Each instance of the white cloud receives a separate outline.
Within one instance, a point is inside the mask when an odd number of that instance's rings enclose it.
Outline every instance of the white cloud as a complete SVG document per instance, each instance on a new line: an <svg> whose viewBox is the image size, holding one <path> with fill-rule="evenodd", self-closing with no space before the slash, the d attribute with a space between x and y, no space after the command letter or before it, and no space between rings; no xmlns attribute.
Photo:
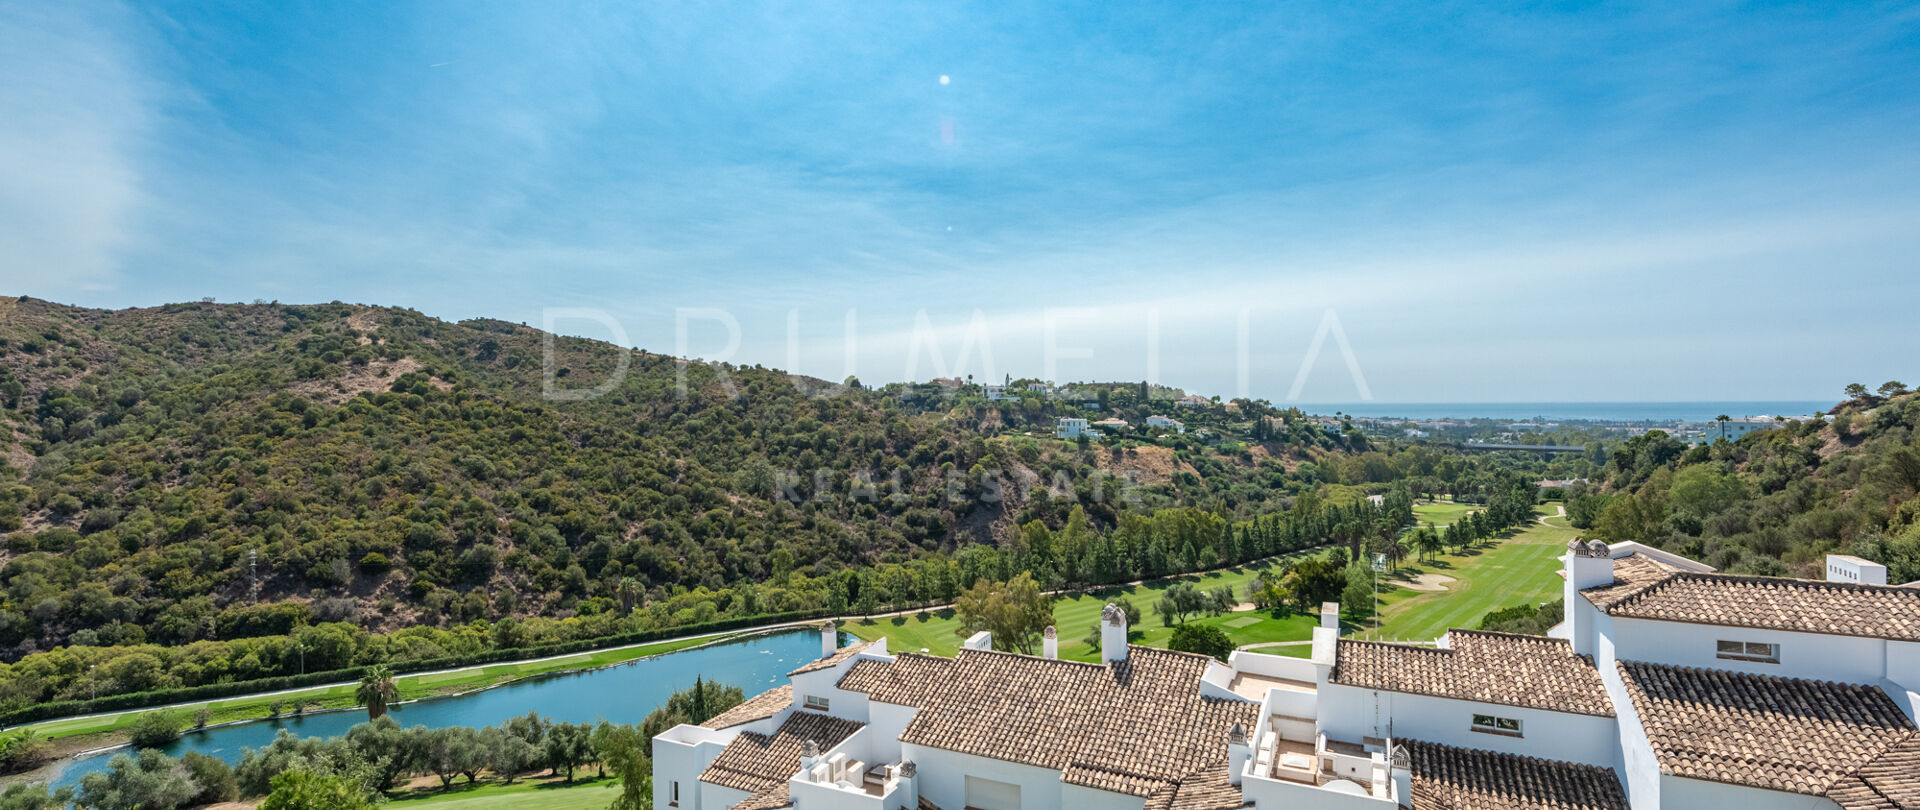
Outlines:
<svg viewBox="0 0 1920 810"><path fill-rule="evenodd" d="M118 251L128 242L134 214L144 195L138 154L142 138L153 122L152 93L133 65L118 22L126 16L118 7L84 3L14 3L0 6L0 75L7 76L0 89L0 157L0 281L11 291L29 291L58 298L71 289L104 289L118 283Z"/></svg>

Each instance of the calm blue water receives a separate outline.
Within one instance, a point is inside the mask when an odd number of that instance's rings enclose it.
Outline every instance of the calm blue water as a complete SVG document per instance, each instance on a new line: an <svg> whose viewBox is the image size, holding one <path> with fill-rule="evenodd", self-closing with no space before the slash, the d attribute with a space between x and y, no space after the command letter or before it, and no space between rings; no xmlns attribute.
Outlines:
<svg viewBox="0 0 1920 810"><path fill-rule="evenodd" d="M1720 402L1563 402L1541 403L1360 403L1299 405L1302 410L1311 414L1331 414L1336 411L1357 416L1416 419L1468 418L1517 419L1545 418L1553 420L1636 421L1709 421L1722 414L1737 417L1760 415L1798 415L1825 411L1835 403L1818 401L1724 401Z"/></svg>
<svg viewBox="0 0 1920 810"><path fill-rule="evenodd" d="M787 672L819 656L821 647L817 630L794 630L648 658L602 670L546 676L465 696L433 699L393 707L392 716L404 726L490 726L533 710L558 721L638 723L676 690L692 685L696 677L741 686L749 697L781 683ZM195 750L236 764L245 748L264 747L282 727L299 736L335 737L366 718L364 710L314 715L298 719L264 721L189 733L164 751L175 756ZM64 768L48 775L53 787L76 785L83 774L106 769L112 753L67 762Z"/></svg>

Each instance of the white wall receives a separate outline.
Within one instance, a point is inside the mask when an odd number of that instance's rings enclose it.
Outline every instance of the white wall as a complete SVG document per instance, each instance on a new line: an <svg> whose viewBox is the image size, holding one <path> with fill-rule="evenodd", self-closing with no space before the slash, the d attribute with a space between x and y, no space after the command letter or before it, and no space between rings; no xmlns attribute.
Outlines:
<svg viewBox="0 0 1920 810"><path fill-rule="evenodd" d="M903 753L918 764L919 793L922 798L942 808L965 808L966 789L965 777L969 775L1020 786L1022 808L1054 808L1071 807L1077 810L1141 810L1144 801L1137 797L1062 784L1059 771L906 743L902 743Z"/></svg>
<svg viewBox="0 0 1920 810"><path fill-rule="evenodd" d="M915 714L918 709L877 701L868 701L868 730L872 749L877 763L892 763L903 759L899 737Z"/></svg>
<svg viewBox="0 0 1920 810"><path fill-rule="evenodd" d="M657 736L654 742L653 771L654 807L661 808L675 806L672 800L672 784L678 781L680 800L676 806L681 810L719 810L732 804L703 805L703 793L698 777L738 733L738 729L713 730L691 725L680 725Z"/></svg>
<svg viewBox="0 0 1920 810"><path fill-rule="evenodd" d="M1608 629L1617 659L1787 677L1858 683L1878 683L1887 671L1887 642L1879 639L1693 624L1612 616ZM1780 643L1780 663L1774 664L1718 659L1715 643L1720 640Z"/></svg>
<svg viewBox="0 0 1920 810"><path fill-rule="evenodd" d="M1365 737L1406 738L1457 746L1617 768L1618 731L1614 718L1592 716L1418 695L1363 689L1329 683L1319 693L1319 732L1333 739L1358 743ZM1517 738L1471 731L1473 714L1486 714L1521 720L1524 737Z"/></svg>
<svg viewBox="0 0 1920 810"><path fill-rule="evenodd" d="M1254 804L1255 810L1392 810L1398 806L1394 800L1347 794L1315 786L1256 776L1244 777L1241 788L1243 797Z"/></svg>
<svg viewBox="0 0 1920 810"><path fill-rule="evenodd" d="M1826 798L1778 791L1774 791L1667 775L1660 776L1662 808L1736 808L1740 810L1836 810L1838 805ZM1636 810L1643 810L1642 804L1635 800L1631 805Z"/></svg>

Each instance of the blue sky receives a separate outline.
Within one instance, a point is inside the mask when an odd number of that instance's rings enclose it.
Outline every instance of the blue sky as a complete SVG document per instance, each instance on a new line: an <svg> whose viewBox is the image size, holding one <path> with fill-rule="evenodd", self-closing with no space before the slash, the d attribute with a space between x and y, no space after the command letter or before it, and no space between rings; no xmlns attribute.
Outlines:
<svg viewBox="0 0 1920 810"><path fill-rule="evenodd" d="M595 308L641 348L879 381L951 373L1158 380L1200 391L1312 402L1830 399L1845 382L1920 378L1912 312L1920 277L1920 11L1910 4L1818 9L1797 5L1208 4L1200 9L1103 3L1037 5L408 3L246 8L78 2L0 6L0 287L63 302L119 308L201 298L406 305L446 319L488 316L537 324L563 308ZM557 319L560 331L610 338L601 320Z"/></svg>

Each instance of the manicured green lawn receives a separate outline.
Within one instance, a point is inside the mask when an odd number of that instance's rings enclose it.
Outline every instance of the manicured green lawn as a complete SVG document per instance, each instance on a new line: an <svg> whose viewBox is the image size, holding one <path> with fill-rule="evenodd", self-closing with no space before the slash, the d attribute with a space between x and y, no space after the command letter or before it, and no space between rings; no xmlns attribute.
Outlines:
<svg viewBox="0 0 1920 810"><path fill-rule="evenodd" d="M537 674L602 666L721 640L726 636L707 639L667 641L633 648L596 651L548 661L503 663L473 670L396 678L402 701L467 691ZM290 713L296 701L310 710L355 707L354 687L346 685L305 690L297 693L271 696L243 696L170 709L188 723L199 705L209 709L211 723L267 717L271 702L281 702L285 713ZM113 732L128 727L144 711L132 710L114 715L46 721L31 727L48 739Z"/></svg>
<svg viewBox="0 0 1920 810"><path fill-rule="evenodd" d="M1429 571L1454 578L1447 591L1421 592L1381 582L1381 624L1370 632L1382 639L1432 640L1451 628L1474 629L1485 614L1501 608L1547 601L1560 597L1562 585L1558 557L1564 552L1566 541L1579 533L1575 530L1531 523L1506 539L1480 544L1460 556L1449 552L1426 562L1411 561L1401 567L1406 577ZM1553 506L1544 506L1542 514L1553 514Z"/></svg>
<svg viewBox="0 0 1920 810"><path fill-rule="evenodd" d="M1477 505L1455 503L1448 501L1441 501L1428 504L1416 504L1413 508L1418 524L1423 526L1429 524L1439 527L1444 527L1453 524L1466 515L1483 508Z"/></svg>
<svg viewBox="0 0 1920 810"><path fill-rule="evenodd" d="M451 792L436 792L421 798L396 799L385 806L397 808L456 808L460 810L492 810L509 808L535 810L603 810L621 793L618 783L610 779L575 782L521 780L510 786L493 782L483 782L471 788L458 784Z"/></svg>
<svg viewBox="0 0 1920 810"><path fill-rule="evenodd" d="M1054 604L1055 625L1059 630L1061 657L1068 660L1098 661L1098 645L1084 644L1084 639L1098 623L1100 612L1108 601L1124 596L1142 612L1142 621L1130 628L1132 643L1164 647L1173 630L1163 625L1153 609L1162 592L1178 579L1059 598ZM885 636L892 653L926 650L938 655L952 656L964 639L956 631L959 622L951 610L855 622L844 629L869 641ZM1317 617L1301 615L1274 616L1266 612L1245 611L1189 620L1197 623L1218 625L1237 644L1309 639ZM1224 585L1241 595L1245 584L1261 571L1279 568L1279 560L1183 578L1208 591Z"/></svg>

